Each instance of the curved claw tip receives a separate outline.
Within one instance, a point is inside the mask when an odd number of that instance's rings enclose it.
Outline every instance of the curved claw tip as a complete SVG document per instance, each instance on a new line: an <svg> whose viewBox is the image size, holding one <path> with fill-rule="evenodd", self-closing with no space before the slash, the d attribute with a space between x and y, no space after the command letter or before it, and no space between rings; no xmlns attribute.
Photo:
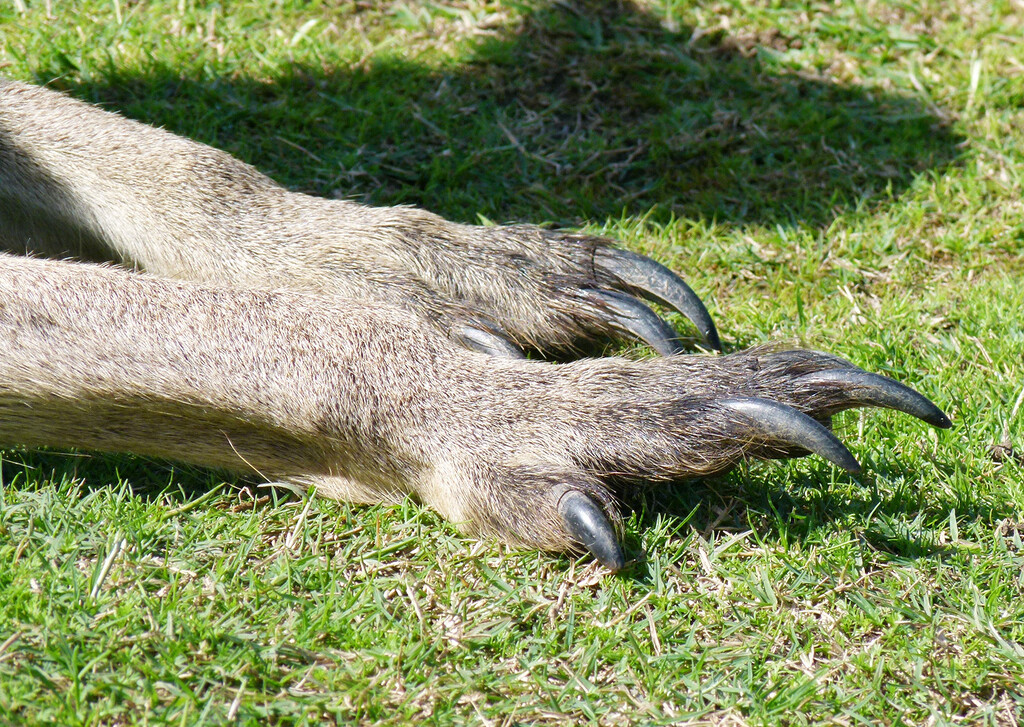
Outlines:
<svg viewBox="0 0 1024 727"><path fill-rule="evenodd" d="M806 382L827 384L841 387L849 400L856 404L892 409L912 415L938 428L947 429L952 426L952 422L944 412L926 397L915 390L890 378L855 368L839 368L804 375L801 380Z"/></svg>
<svg viewBox="0 0 1024 727"><path fill-rule="evenodd" d="M843 443L823 425L808 415L789 406L770 400L755 398L722 399L719 404L741 415L752 427L754 431L769 440L784 445L799 447L815 453L855 475L861 471L861 465Z"/></svg>
<svg viewBox="0 0 1024 727"><path fill-rule="evenodd" d="M610 322L616 327L633 335L647 343L659 354L665 356L679 354L683 351L677 332L639 300L622 292L588 289L587 292L602 301L611 313Z"/></svg>
<svg viewBox="0 0 1024 727"><path fill-rule="evenodd" d="M576 490L568 490L558 501L558 510L570 534L607 568L613 572L617 572L625 568L626 562L614 530L605 513L590 497Z"/></svg>
<svg viewBox="0 0 1024 727"><path fill-rule="evenodd" d="M716 328L711 323L711 327L703 332L706 344L713 350L720 353L723 351L722 343Z"/></svg>
<svg viewBox="0 0 1024 727"><path fill-rule="evenodd" d="M642 295L674 309L690 320L697 328L708 347L720 352L722 345L717 329L706 307L699 297L681 277L665 266L645 256L619 248L610 248L599 251L599 265L615 276L629 288Z"/></svg>

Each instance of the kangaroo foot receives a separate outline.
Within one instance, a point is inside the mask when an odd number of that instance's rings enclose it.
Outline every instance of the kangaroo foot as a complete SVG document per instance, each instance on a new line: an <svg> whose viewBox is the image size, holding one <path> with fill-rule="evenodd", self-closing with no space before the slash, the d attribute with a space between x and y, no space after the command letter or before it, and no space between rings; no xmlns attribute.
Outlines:
<svg viewBox="0 0 1024 727"><path fill-rule="evenodd" d="M710 349L721 350L720 337L704 303L680 276L650 258L612 246L608 240L590 236L546 230L530 226L479 227L456 225L417 210L397 210L404 228L415 231L416 238L438 240L437 244L418 247L419 280L432 290L441 309L431 312L466 346L493 354L516 356L523 347L547 353L573 353L604 340L642 340L664 356L685 350L682 337L643 302L657 302L684 315L696 329L696 338Z"/></svg>
<svg viewBox="0 0 1024 727"><path fill-rule="evenodd" d="M557 382L544 381L544 398L544 413L525 405L516 415L506 412L516 435L506 451L473 458L482 484L465 480L460 495L472 494L460 516L466 530L496 535L503 540L551 550L586 550L613 571L627 564L617 539L621 520L614 488L618 481L671 481L722 473L744 460L788 458L816 454L852 473L861 470L856 458L831 431L831 417L841 411L857 407L879 407L903 411L941 429L952 426L947 416L923 395L891 379L866 372L837 357L813 351L767 351L761 349L720 357L683 356L640 362L614 358L583 361L543 368L556 373ZM530 373L520 380L520 392L530 392L540 381ZM540 440L544 448L530 446Z"/></svg>

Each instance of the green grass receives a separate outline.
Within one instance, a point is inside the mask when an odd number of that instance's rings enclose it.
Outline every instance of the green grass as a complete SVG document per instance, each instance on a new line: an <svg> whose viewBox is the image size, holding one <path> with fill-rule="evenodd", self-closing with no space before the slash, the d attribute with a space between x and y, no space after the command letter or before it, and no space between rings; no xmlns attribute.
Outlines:
<svg viewBox="0 0 1024 727"><path fill-rule="evenodd" d="M1020 2L558 2L365 3L133 1L51 3L26 0L0 5L0 72L57 88L234 153L292 188L382 204L415 203L455 219L547 222L604 232L675 267L704 296L732 349L779 338L826 349L918 387L950 412L956 425L946 433L884 411L847 414L838 423L866 473L852 478L815 459L746 467L714 481L629 493L628 548L642 561L631 574L613 578L589 562L472 542L420 507L349 507L132 457L5 451L0 517L0 721L15 724L567 723L1015 724L1024 719L1024 60Z"/></svg>

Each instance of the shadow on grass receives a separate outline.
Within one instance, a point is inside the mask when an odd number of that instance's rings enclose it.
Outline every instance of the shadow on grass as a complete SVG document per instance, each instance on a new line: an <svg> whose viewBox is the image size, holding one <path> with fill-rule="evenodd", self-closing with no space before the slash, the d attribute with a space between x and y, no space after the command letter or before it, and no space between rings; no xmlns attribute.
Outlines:
<svg viewBox="0 0 1024 727"><path fill-rule="evenodd" d="M480 42L457 66L441 70L392 58L373 59L353 68L286 66L270 83L242 77L196 78L181 70L155 64L143 75L127 75L113 67L89 81L54 83L80 97L232 152L289 186L319 195L352 197L378 204L413 203L459 221L477 221L479 213L496 220L548 221L566 225L624 214L714 219L737 223L827 225L840 211L904 190L918 173L950 165L962 140L914 98L844 86L783 69L774 56L798 40L775 33L761 37L695 36L693 28L665 29L658 19L630 2L543 3L522 22ZM75 74L58 66L38 69L39 80Z"/></svg>
<svg viewBox="0 0 1024 727"><path fill-rule="evenodd" d="M972 495L927 492L920 487L920 473L897 462L875 463L854 481L844 474L830 484L830 465L816 462L811 469L796 473L781 464L761 463L720 477L653 487L626 487L624 504L639 514L639 533L654 526L658 518L668 515L705 536L754 530L759 540L771 543L812 540L820 528L834 529L835 522L845 523L867 551L898 558L948 557L969 552L956 543L946 542L951 511L955 513L958 522L994 523L1017 514L1012 504L988 502L982 494ZM643 581L646 576L641 543L635 538L625 544L641 561L632 576ZM982 473L959 473L977 481Z"/></svg>
<svg viewBox="0 0 1024 727"><path fill-rule="evenodd" d="M5 485L23 486L25 482L54 483L81 481L83 494L112 483L125 482L130 486L133 495L149 501L186 502L200 497L222 482L253 487L246 479L228 473L146 457L118 454L36 449L30 450L4 450L0 480Z"/></svg>

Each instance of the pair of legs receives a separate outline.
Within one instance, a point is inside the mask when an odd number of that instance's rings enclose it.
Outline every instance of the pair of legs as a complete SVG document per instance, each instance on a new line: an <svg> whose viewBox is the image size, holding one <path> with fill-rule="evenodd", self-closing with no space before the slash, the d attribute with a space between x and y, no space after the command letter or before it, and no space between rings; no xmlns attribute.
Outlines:
<svg viewBox="0 0 1024 727"><path fill-rule="evenodd" d="M229 155L39 88L0 79L0 242L10 252L120 263L123 267L0 255L0 441L33 446L59 445L154 455L311 486L323 495L358 502L381 502L413 494L468 532L549 550L587 549L614 570L623 566L610 479L667 480L722 472L746 457L786 457L815 452L852 471L859 465L827 428L832 414L856 406L893 407L945 428L947 417L918 392L818 352L756 350L724 356L680 356L677 335L636 296L668 303L692 320L704 345L719 349L718 336L705 308L682 280L652 260L613 248L604 240L519 226L488 228L459 225L412 208L374 208L291 193ZM597 340L624 336L643 339L665 356L656 360L584 359L558 364L524 359L522 349L564 355Z"/></svg>

